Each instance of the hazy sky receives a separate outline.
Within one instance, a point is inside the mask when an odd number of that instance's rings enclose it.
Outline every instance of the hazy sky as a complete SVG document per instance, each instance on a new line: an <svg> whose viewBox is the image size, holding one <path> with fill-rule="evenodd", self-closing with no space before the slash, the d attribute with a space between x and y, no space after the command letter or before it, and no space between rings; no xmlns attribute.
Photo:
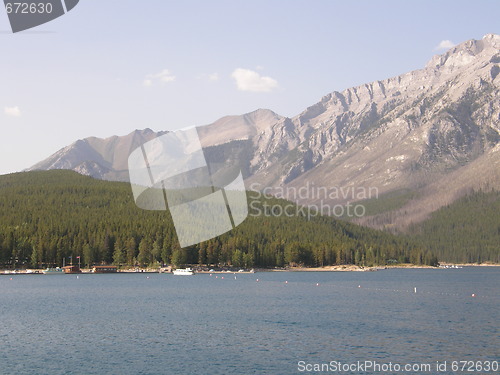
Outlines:
<svg viewBox="0 0 500 375"><path fill-rule="evenodd" d="M0 174L22 170L78 139L90 136L126 135L135 129L167 130L210 123L224 115L245 113L260 108L269 108L282 115L294 116L330 92L422 68L433 55L443 52L453 44L479 38L488 33L500 33L500 1L425 1L235 0L172 1L162 0L80 0L80 4L66 15L29 31L12 35L6 13L0 8L0 41L1 49L0 76Z"/></svg>

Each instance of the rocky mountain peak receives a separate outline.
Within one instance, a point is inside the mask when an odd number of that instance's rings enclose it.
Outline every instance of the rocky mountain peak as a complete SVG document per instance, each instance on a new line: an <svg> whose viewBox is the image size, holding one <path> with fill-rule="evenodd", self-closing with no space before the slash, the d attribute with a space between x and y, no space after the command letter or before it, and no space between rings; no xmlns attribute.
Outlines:
<svg viewBox="0 0 500 375"><path fill-rule="evenodd" d="M446 73L453 73L459 69L475 63L488 63L494 56L498 56L500 49L500 36L495 34L487 34L480 40L470 40L460 44L452 48L444 54L434 56L429 62L426 67L428 69L434 69Z"/></svg>

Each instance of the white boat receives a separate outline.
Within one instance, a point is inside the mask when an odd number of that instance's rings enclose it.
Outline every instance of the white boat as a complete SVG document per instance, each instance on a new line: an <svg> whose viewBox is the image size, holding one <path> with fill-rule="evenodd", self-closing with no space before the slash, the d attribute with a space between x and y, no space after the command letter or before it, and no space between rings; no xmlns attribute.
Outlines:
<svg viewBox="0 0 500 375"><path fill-rule="evenodd" d="M173 271L173 274L176 275L194 275L194 271L190 268L187 268L183 269L177 269Z"/></svg>
<svg viewBox="0 0 500 375"><path fill-rule="evenodd" d="M43 274L64 274L63 269L59 267L55 267L57 268L48 268L42 271Z"/></svg>
<svg viewBox="0 0 500 375"><path fill-rule="evenodd" d="M448 269L460 269L464 268L462 266L454 265L441 265L438 267Z"/></svg>

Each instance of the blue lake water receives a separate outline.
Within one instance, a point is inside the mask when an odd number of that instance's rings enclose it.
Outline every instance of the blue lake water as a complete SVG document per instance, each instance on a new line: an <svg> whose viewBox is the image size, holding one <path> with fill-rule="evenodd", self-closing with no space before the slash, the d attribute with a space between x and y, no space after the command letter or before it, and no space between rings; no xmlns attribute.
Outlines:
<svg viewBox="0 0 500 375"><path fill-rule="evenodd" d="M268 272L211 276L206 274L184 277L167 274L57 275L13 275L0 277L0 374L297 374L299 361L310 364L316 363L370 361L405 364L468 360L475 361L499 361L499 337L500 267L471 267L462 269L438 270L416 269L369 272ZM339 373L373 373L368 370ZM426 372L453 374L448 364L447 372Z"/></svg>

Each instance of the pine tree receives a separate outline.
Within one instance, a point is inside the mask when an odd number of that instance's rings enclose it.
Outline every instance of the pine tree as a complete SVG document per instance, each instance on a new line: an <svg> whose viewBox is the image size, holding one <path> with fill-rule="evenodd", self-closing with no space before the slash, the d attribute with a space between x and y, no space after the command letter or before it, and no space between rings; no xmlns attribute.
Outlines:
<svg viewBox="0 0 500 375"><path fill-rule="evenodd" d="M114 245L113 261L114 265L118 266L119 267L126 262L126 255L121 243L118 239Z"/></svg>
<svg viewBox="0 0 500 375"><path fill-rule="evenodd" d="M137 258L139 265L143 266L147 265L151 263L151 255L150 246L146 238L143 238L140 243L139 246L139 252Z"/></svg>

